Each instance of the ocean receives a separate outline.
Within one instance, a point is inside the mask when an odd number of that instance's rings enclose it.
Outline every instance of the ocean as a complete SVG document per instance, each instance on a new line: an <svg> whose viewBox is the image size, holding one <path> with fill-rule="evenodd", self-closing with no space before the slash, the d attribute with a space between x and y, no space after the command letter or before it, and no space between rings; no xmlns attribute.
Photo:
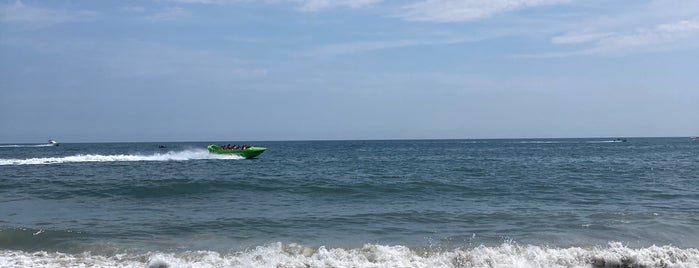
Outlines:
<svg viewBox="0 0 699 268"><path fill-rule="evenodd" d="M62 143L59 147L23 144L0 144L0 267L699 267L699 141L683 138L630 138L625 142L605 138L589 139L413 140L349 141L271 141L247 142L231 141L164 143ZM236 143L267 147L267 151L255 159L207 153L206 144Z"/></svg>

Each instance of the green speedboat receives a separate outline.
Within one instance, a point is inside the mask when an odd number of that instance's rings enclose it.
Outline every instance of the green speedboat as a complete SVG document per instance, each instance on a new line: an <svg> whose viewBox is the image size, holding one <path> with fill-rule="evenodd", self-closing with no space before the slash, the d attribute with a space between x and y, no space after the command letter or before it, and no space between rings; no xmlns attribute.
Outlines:
<svg viewBox="0 0 699 268"><path fill-rule="evenodd" d="M242 148L228 149L213 144L207 146L208 151L212 153L221 154L231 154L243 156L245 159L254 158L264 152L267 149L264 147L260 147L250 146L243 149Z"/></svg>

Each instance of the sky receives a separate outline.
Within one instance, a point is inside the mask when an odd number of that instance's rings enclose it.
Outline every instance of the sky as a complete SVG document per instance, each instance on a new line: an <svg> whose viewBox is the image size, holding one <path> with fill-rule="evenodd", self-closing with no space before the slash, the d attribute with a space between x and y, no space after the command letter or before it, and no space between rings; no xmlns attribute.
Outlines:
<svg viewBox="0 0 699 268"><path fill-rule="evenodd" d="M88 0L16 1L0 0L0 143L43 142L51 137L61 142L206 141L537 138L699 136L699 1L673 0L334 0L190 0L92 1Z"/></svg>

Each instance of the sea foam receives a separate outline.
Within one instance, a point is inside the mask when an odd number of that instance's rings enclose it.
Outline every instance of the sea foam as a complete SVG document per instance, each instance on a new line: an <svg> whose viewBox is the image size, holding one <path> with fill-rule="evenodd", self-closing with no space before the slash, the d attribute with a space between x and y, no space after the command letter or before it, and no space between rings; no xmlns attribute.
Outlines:
<svg viewBox="0 0 699 268"><path fill-rule="evenodd" d="M113 155L91 154L81 154L69 156L19 159L0 159L0 165L37 165L54 164L71 163L94 162L114 162L153 161L181 161L207 159L243 159L243 156L233 155L212 154L205 150L195 149L196 150L172 151L164 153L144 154L117 154Z"/></svg>
<svg viewBox="0 0 699 268"><path fill-rule="evenodd" d="M41 147L53 147L56 145L50 144L7 144L3 145L0 145L0 148L22 148Z"/></svg>
<svg viewBox="0 0 699 268"><path fill-rule="evenodd" d="M577 247L562 248L528 245L506 244L495 247L480 246L473 248L461 248L449 250L429 249L414 250L404 246L366 245L360 248L348 249L319 247L311 248L295 244L275 243L243 251L223 253L211 251L191 251L175 253L154 252L142 254L119 254L112 256L92 255L88 252L77 254L12 251L0 251L0 267L147 267L151 268L174 267L594 267L675 267L680 268L699 267L699 249L684 249L671 246L656 246L634 249L617 242L612 242L607 245L587 248Z"/></svg>

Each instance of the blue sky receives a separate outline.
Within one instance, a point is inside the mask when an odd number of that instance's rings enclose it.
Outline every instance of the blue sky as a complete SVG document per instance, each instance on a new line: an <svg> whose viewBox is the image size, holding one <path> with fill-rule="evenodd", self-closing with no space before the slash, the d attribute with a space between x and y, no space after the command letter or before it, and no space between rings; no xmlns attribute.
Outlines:
<svg viewBox="0 0 699 268"><path fill-rule="evenodd" d="M699 135L699 1L487 0L263 0L45 1L0 1L0 143L41 142L51 136L63 142L152 141L383 139L687 136Z"/></svg>

